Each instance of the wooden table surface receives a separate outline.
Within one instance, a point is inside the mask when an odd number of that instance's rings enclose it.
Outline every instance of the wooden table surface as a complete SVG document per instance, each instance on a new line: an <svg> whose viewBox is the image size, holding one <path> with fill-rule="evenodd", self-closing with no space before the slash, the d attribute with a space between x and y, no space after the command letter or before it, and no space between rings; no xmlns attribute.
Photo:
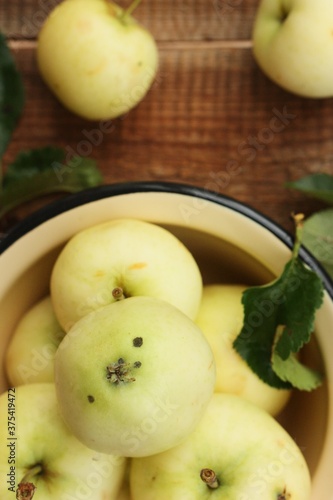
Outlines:
<svg viewBox="0 0 333 500"><path fill-rule="evenodd" d="M246 203L270 217L286 229L292 231L291 212L304 212L307 216L323 206L319 203L285 187L286 182L316 172L333 173L333 99L315 100L301 98L284 91L265 77L255 62L251 50L251 30L259 0L143 0L134 15L154 34L158 44L160 55L159 71L155 82L145 99L125 116L115 120L113 131L104 135L100 144L90 144L90 156L96 160L104 176L105 183L142 180L175 181L215 190ZM88 134L90 138L99 124L78 118L62 107L42 81L37 69L35 58L36 36L47 15L59 1L53 0L0 0L0 29L7 37L26 87L26 102L24 113L4 158L4 165L9 164L20 150L49 145L64 147L67 151L84 152ZM36 208L36 203L19 210L15 217L21 218ZM121 6L129 5L129 0L118 0ZM48 203L48 199L40 201L38 205Z"/></svg>

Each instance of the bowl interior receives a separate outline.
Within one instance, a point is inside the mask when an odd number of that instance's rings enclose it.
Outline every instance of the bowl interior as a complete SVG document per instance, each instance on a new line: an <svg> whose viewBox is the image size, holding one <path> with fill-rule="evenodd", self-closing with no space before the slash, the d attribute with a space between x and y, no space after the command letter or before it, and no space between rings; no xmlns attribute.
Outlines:
<svg viewBox="0 0 333 500"><path fill-rule="evenodd" d="M132 193L96 200L73 208L46 220L20 238L0 255L0 316L2 320L2 337L0 345L0 354L3 361L9 338L22 314L49 291L49 278L54 263L61 248L72 235L84 228L112 218L133 217L157 223L169 229L190 249L202 272L204 283L240 283L250 285L267 283L280 273L290 256L290 249L270 231L251 218L226 206L207 200L200 200L180 193L147 192L143 193ZM332 424L330 419L332 395L330 389L333 376L328 361L333 354L333 341L328 337L333 320L333 309L332 300L326 292L325 302L317 317L315 338L305 350L306 362L317 367L326 366L326 381L321 388L311 393L295 392L287 406L278 418L302 449L312 474L314 487L313 499L328 498L333 488L333 482L328 472L333 456ZM8 386L3 368L0 380L0 387L3 392Z"/></svg>

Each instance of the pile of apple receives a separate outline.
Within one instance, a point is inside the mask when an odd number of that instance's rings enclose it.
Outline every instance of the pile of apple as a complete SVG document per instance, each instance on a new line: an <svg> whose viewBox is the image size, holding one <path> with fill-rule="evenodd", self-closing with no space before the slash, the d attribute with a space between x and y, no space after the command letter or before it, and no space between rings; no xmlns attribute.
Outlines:
<svg viewBox="0 0 333 500"><path fill-rule="evenodd" d="M1 500L11 500L17 487L23 498L72 500L76 499L105 500L200 500L210 498L236 500L309 500L311 482L308 468L300 449L274 417L288 401L291 392L274 389L260 381L231 346L241 327L243 315L241 296L245 286L224 284L204 285L199 267L192 254L174 234L159 225L134 219L117 219L90 227L74 235L66 244L57 257L50 280L50 294L31 308L18 323L6 353L6 369L10 385L15 387L16 441L10 441L7 426L9 391L0 396L0 470L3 478L8 474L9 443L16 449L15 466L7 480L0 483ZM23 496L24 487L30 491Z"/></svg>

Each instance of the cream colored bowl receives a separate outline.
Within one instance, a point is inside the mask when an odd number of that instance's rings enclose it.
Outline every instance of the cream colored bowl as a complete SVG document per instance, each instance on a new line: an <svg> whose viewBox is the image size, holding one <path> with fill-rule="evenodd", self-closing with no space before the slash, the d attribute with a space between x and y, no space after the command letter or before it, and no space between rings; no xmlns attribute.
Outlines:
<svg viewBox="0 0 333 500"><path fill-rule="evenodd" d="M3 360L8 340L22 314L33 304L48 292L50 272L60 249L72 235L84 228L113 218L130 217L146 220L163 225L176 234L191 250L202 271L205 283L214 282L260 284L266 283L279 274L291 255L292 238L273 222L254 210L232 199L198 188L176 184L139 182L104 186L67 197L48 206L29 217L10 232L0 243L0 305L1 331L0 355ZM302 249L301 255L305 262L321 276L326 287L324 303L317 316L316 323L316 341L307 350L307 354L314 362L325 365L326 379L324 386L312 393L295 393L280 419L303 451L313 476L313 492L311 500L333 500L333 475L331 471L333 460L333 362L333 284L306 250ZM2 392L8 386L3 372L0 380Z"/></svg>

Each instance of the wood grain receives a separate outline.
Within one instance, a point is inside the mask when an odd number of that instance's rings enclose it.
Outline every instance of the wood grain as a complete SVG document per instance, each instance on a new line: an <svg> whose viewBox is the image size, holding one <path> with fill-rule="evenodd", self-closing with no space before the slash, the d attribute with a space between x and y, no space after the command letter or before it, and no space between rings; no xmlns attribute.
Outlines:
<svg viewBox="0 0 333 500"><path fill-rule="evenodd" d="M257 0L143 0L135 13L135 17L148 29L152 32L156 40L208 40L231 39L246 39L250 37L253 19L257 4ZM0 29L10 37L15 38L31 39L36 37L46 18L55 6L60 3L60 0L9 0L0 0ZM118 4L125 8L130 4L130 0L118 0Z"/></svg>
<svg viewBox="0 0 333 500"><path fill-rule="evenodd" d="M2 0L0 4L1 29L8 35L11 48L23 77L26 90L26 104L24 113L4 158L4 165L9 164L20 150L47 145L58 145L64 147L70 156L74 152L95 158L103 172L105 183L133 180L160 180L181 182L211 189L236 198L263 212L288 230L292 230L291 211L302 211L309 214L323 205L285 188L285 182L310 173L322 171L333 173L332 163L333 151L332 135L333 125L333 107L331 99L319 100L302 99L280 89L264 76L253 59L250 35L257 1L227 0L218 4L205 0L190 0L181 2L160 0L144 1L138 10L138 16L157 37L160 54L160 68L155 82L146 98L134 109L111 124L108 132L101 132L101 124L80 119L63 108L40 79L35 59L36 32L24 33L25 20L34 16L45 3L27 0L6 2ZM20 218L44 201L22 208L15 216Z"/></svg>

